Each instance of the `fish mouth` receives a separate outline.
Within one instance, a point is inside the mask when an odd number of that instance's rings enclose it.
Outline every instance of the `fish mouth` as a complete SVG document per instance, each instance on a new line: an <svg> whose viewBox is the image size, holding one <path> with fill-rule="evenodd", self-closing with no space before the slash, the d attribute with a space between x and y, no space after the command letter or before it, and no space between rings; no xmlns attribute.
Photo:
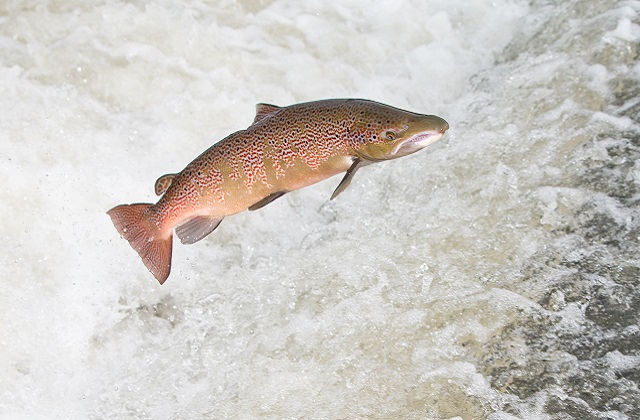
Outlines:
<svg viewBox="0 0 640 420"><path fill-rule="evenodd" d="M404 155L413 153L426 147L442 138L448 127L448 124L447 127L437 131L422 132L400 142L395 148L392 153L394 155Z"/></svg>

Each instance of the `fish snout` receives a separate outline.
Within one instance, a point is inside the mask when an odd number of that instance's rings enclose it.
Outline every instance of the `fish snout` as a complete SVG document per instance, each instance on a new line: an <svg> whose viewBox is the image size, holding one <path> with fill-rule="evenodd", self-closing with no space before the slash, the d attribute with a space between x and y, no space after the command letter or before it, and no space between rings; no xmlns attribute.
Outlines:
<svg viewBox="0 0 640 420"><path fill-rule="evenodd" d="M447 121L441 118L436 116L432 116L434 125L435 131L441 134L443 134L449 129L449 125Z"/></svg>

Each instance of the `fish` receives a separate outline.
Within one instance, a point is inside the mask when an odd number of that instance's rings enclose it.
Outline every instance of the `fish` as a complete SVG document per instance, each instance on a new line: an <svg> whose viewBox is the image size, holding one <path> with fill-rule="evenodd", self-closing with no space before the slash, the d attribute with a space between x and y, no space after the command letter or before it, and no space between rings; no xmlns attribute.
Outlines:
<svg viewBox="0 0 640 420"><path fill-rule="evenodd" d="M361 99L327 99L282 107L263 103L256 105L256 114L253 122L247 129L235 132L210 147L190 163L181 172L162 175L155 183L155 193L161 198L155 203L142 203L118 205L107 212L120 235L125 238L141 258L147 268L162 285L170 275L174 229L182 244L194 244L213 232L225 217L247 210L256 211L288 193L313 184L344 172L344 176L331 196L331 201L347 189L357 171L364 166L410 155L441 139L449 128L449 124L439 116L414 113L371 100Z"/></svg>

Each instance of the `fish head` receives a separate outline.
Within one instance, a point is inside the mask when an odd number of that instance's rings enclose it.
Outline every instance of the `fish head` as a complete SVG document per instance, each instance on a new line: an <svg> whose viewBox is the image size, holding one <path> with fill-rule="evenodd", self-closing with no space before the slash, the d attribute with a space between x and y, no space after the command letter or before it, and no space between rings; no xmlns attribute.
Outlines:
<svg viewBox="0 0 640 420"><path fill-rule="evenodd" d="M441 139L449 128L447 121L435 115L425 115L412 113L389 107L383 115L374 112L368 119L366 114L361 116L352 131L355 135L356 141L352 143L357 155L366 160L373 161L379 161L399 158L416 152Z"/></svg>

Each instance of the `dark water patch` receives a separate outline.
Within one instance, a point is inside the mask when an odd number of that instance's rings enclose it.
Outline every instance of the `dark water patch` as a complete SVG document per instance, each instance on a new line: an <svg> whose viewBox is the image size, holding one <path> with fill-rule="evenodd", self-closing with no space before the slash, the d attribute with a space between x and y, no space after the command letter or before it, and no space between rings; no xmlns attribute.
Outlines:
<svg viewBox="0 0 640 420"><path fill-rule="evenodd" d="M599 289L594 297L589 302L585 311L587 318L595 322L598 326L606 328L619 328L638 324L640 316L636 310L640 305L640 296L634 288L621 286L615 287L603 287Z"/></svg>
<svg viewBox="0 0 640 420"><path fill-rule="evenodd" d="M637 166L640 158L640 134L628 131L627 132L611 133L607 135L602 134L583 144L582 149L587 150L596 147L603 147L606 151L606 155L597 159L590 157L585 159L582 163L582 170L579 174L579 184L584 188L599 192L619 200L625 204L638 203L639 187L634 175L638 170Z"/></svg>
<svg viewBox="0 0 640 420"><path fill-rule="evenodd" d="M521 313L496 336L481 352L477 361L478 370L488 378L492 387L502 393L513 395L530 406L543 397L545 411L551 418L604 419L625 417L640 418L640 358L640 225L638 167L640 160L639 135L632 130L609 129L595 133L573 151L561 172L576 174L565 179L563 188L579 192L579 199L564 202L563 213L556 218L547 244L539 249L519 270L520 279L509 288L539 305ZM503 409L517 415L524 415L520 405L508 403Z"/></svg>
<svg viewBox="0 0 640 420"><path fill-rule="evenodd" d="M613 418L612 416L606 413L599 413L590 408L584 401L560 395L551 395L548 399L545 405L545 412L549 414L551 419L555 420L578 419L609 420Z"/></svg>

